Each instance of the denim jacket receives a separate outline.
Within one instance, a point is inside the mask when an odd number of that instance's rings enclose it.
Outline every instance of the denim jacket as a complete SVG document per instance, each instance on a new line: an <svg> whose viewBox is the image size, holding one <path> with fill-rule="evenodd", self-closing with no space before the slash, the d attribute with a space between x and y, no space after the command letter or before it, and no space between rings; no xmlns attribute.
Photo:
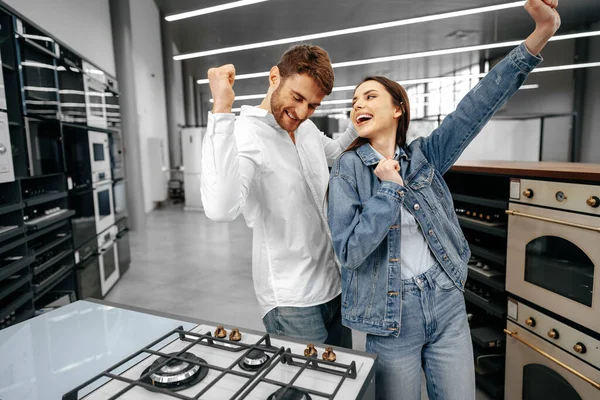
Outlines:
<svg viewBox="0 0 600 400"><path fill-rule="evenodd" d="M335 252L342 266L342 316L344 325L367 333L384 336L398 336L400 332L402 297L402 287L400 257L400 210L403 205L415 217L436 260L460 290L464 290L470 249L459 225L450 192L442 176L446 173L498 109L517 91L529 74L541 61L541 57L531 55L523 42L493 68L462 100L455 111L446 117L442 123L430 136L414 140L411 144L400 149L400 172L405 185L387 181L380 182L374 172L379 159L369 144L342 154L335 163L331 172L328 205L328 219Z"/></svg>

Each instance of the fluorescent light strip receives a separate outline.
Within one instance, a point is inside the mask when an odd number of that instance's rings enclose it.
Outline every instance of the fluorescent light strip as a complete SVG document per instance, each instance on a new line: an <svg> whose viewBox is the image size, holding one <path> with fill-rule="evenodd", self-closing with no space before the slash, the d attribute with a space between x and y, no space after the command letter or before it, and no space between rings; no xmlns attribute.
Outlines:
<svg viewBox="0 0 600 400"><path fill-rule="evenodd" d="M182 13L170 15L165 17L165 21L166 20L170 22L189 18L221 11L235 8L254 4L263 2L269 0L242 0L215 6Z"/></svg>
<svg viewBox="0 0 600 400"><path fill-rule="evenodd" d="M482 78L488 74L486 73L482 73L478 74L450 76L427 78L398 81L396 82L404 86L441 81L452 80L458 81L466 79L473 79ZM531 73L551 72L576 69L600 67L600 62L592 62L588 63L572 64L559 66L545 67L539 67L533 70ZM233 100L243 100L241 97L245 99L264 98L267 94L258 94L254 95L236 96ZM347 91L353 91L356 87L356 85L352 86L333 87L333 92ZM535 86L533 85L525 85L520 88L528 86Z"/></svg>
<svg viewBox="0 0 600 400"><path fill-rule="evenodd" d="M491 44L471 46L456 48L430 51L398 55L335 63L331 64L333 68L343 68L353 66L396 61L430 57L455 54L508 47L514 47L520 44L522 40L511 41ZM600 36L600 31L592 31L573 34L561 35L552 37L549 41L560 41L587 37ZM257 77L268 76L270 72L266 71L261 73L245 74L236 75L235 80L249 79ZM208 79L197 80L197 84L204 84L208 83Z"/></svg>
<svg viewBox="0 0 600 400"><path fill-rule="evenodd" d="M182 60L209 56L213 55L240 51L306 41L310 41L318 39L377 30L428 22L470 15L521 7L525 4L525 1L518 1L505 4L444 13L440 14L394 21L326 32L300 36L236 46L185 54L174 56L174 60Z"/></svg>

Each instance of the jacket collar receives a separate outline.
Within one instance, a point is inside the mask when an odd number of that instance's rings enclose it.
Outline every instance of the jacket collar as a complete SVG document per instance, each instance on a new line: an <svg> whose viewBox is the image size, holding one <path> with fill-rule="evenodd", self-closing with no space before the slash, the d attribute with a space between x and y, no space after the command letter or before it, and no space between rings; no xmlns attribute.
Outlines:
<svg viewBox="0 0 600 400"><path fill-rule="evenodd" d="M356 152L366 166L372 166L378 164L381 159L381 155L373 149L371 145L367 143L356 149ZM398 147L397 150L397 159L404 158L409 161L410 159L406 152L404 147Z"/></svg>

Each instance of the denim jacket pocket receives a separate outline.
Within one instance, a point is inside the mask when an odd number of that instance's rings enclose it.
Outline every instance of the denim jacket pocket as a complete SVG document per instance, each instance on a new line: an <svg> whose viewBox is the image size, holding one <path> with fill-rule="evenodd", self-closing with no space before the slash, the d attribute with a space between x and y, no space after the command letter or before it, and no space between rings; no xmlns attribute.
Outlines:
<svg viewBox="0 0 600 400"><path fill-rule="evenodd" d="M434 175L434 170L429 164L425 162L417 171L411 174L413 178L409 179L409 184L410 188L414 190L418 190L422 189L431 185Z"/></svg>

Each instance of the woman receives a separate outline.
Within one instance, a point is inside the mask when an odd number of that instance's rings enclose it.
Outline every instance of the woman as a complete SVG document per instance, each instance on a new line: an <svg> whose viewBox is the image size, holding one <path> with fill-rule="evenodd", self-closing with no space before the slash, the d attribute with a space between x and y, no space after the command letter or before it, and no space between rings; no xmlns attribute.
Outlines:
<svg viewBox="0 0 600 400"><path fill-rule="evenodd" d="M344 325L367 333L367 351L378 354L376 385L378 399L421 399L421 367L425 372L429 399L475 399L473 354L463 295L470 250L459 226L449 191L442 177L495 112L517 91L528 75L541 61L539 53L560 25L560 18L555 9L558 0L529 0L525 7L536 23L536 29L526 40L491 70L429 137L417 139L407 147L405 140L410 118L407 94L399 84L382 77L367 77L355 90L351 115L359 137L335 163L330 177L328 219L335 251L342 265L342 316Z"/></svg>

